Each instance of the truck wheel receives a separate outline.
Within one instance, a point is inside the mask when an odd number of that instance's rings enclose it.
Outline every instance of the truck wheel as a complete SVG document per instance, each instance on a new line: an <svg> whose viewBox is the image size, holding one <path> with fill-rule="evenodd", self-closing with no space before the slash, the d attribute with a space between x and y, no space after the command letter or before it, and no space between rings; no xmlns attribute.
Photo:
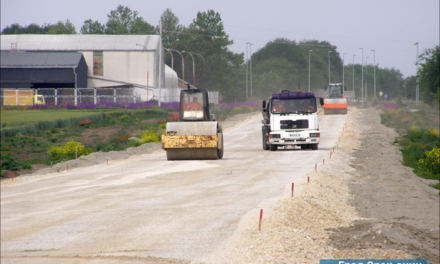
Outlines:
<svg viewBox="0 0 440 264"><path fill-rule="evenodd" d="M269 150L269 145L267 141L268 141L267 134L267 128L263 126L262 129L262 140L263 150Z"/></svg>
<svg viewBox="0 0 440 264"><path fill-rule="evenodd" d="M311 146L312 150L318 150L318 144L312 144Z"/></svg>
<svg viewBox="0 0 440 264"><path fill-rule="evenodd" d="M221 134L221 143L222 141L221 145L222 144L220 149L217 149L217 153L218 159L222 159L224 151L223 135L221 126L219 126L218 130L218 134L221 133L220 136Z"/></svg>
<svg viewBox="0 0 440 264"><path fill-rule="evenodd" d="M270 150L271 151L276 151L277 149L277 145L271 144L270 146L269 144Z"/></svg>

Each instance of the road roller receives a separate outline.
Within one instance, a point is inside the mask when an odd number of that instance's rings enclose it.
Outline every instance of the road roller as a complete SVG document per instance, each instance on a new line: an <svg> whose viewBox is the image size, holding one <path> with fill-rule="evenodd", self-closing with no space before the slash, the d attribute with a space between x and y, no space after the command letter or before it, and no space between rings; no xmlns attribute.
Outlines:
<svg viewBox="0 0 440 264"><path fill-rule="evenodd" d="M167 160L209 160L222 159L224 150L223 143L223 136L222 129L216 120L214 115L210 113L208 93L208 89L187 89L181 90L180 97L180 112L178 122L168 122L166 128L165 134L162 135L162 148L167 152Z"/></svg>
<svg viewBox="0 0 440 264"><path fill-rule="evenodd" d="M324 99L324 104L323 106L325 115L340 114L347 114L347 100L344 95L344 88L342 84L343 83L330 83L326 90L327 90L327 98Z"/></svg>

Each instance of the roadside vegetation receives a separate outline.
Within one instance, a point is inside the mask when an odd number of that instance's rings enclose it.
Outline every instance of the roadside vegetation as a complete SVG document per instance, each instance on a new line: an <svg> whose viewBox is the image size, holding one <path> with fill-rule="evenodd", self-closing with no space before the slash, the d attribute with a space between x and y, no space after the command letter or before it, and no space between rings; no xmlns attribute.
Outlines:
<svg viewBox="0 0 440 264"><path fill-rule="evenodd" d="M413 172L420 177L427 179L440 180L440 150L439 125L439 113L437 108L433 108L426 105L422 105L418 107L414 105L410 105L408 109L397 104L389 103L382 103L376 106L384 112L381 115L382 124L396 129L400 136L396 138L393 144L398 144L401 148L403 159L403 165L413 168ZM440 189L439 183L430 185L437 189Z"/></svg>
<svg viewBox="0 0 440 264"><path fill-rule="evenodd" d="M167 122L177 121L179 116L178 103L163 104L162 108L157 107L157 103L144 103L121 105L113 105L109 107L104 104L92 105L62 105L58 106L44 105L37 107L1 107L1 141L0 145L1 155L1 177L5 176L4 171L16 171L32 169L32 165L39 164L50 165L69 160L95 152L121 151L131 147L136 147L149 142L160 143ZM230 104L211 105L211 112L216 115L217 120L222 120L231 115L256 111L258 107L258 103L230 103Z"/></svg>

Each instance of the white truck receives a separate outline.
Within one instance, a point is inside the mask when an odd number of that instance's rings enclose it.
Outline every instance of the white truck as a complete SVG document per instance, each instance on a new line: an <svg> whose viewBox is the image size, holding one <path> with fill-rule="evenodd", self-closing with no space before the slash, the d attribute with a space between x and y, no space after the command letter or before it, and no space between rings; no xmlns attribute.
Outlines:
<svg viewBox="0 0 440 264"><path fill-rule="evenodd" d="M308 149L317 150L320 142L320 135L317 111L316 98L313 92L292 92L284 90L280 93L272 94L270 98L263 101L262 106L263 115L262 126L262 141L264 150L276 151L278 146L291 147L299 146L303 149ZM323 99L319 98L322 106L324 104Z"/></svg>

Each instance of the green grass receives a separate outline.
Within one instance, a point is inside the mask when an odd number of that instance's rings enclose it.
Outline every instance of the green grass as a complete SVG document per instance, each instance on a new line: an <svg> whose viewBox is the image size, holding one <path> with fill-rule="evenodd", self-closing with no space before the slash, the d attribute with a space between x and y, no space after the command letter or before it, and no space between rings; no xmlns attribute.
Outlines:
<svg viewBox="0 0 440 264"><path fill-rule="evenodd" d="M82 109L68 110L62 109L40 110L1 110L1 137L7 137L14 136L18 134L29 134L36 133L40 130L42 130L72 126L76 126L81 121L86 121L87 119L94 122L105 120L110 116L112 117L125 116L129 117L133 115L137 115L141 114L145 115L159 116L166 115L166 110L160 109L119 109L110 108L106 109ZM129 122L130 118L126 120Z"/></svg>

